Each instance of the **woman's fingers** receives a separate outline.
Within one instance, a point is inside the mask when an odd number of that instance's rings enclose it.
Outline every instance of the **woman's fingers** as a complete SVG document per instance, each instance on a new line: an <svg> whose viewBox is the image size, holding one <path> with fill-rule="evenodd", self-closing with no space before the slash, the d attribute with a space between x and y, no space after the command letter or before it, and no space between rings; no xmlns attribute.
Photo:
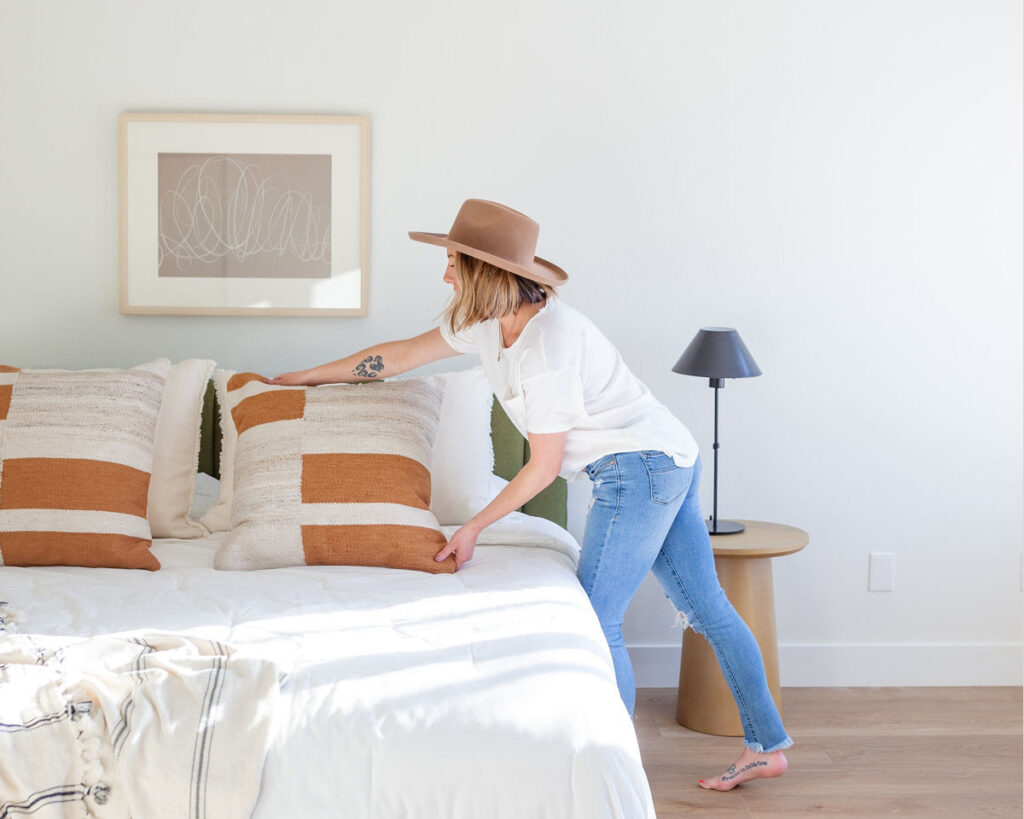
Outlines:
<svg viewBox="0 0 1024 819"><path fill-rule="evenodd" d="M294 386L299 386L304 384L304 372L291 372L278 375L270 379L267 383L279 385Z"/></svg>
<svg viewBox="0 0 1024 819"><path fill-rule="evenodd" d="M454 551L454 547L450 544L444 547L435 557L436 562L440 562L444 560Z"/></svg>
<svg viewBox="0 0 1024 819"><path fill-rule="evenodd" d="M471 559L473 554L475 543L475 537L471 540L463 534L457 531L452 537L444 548L443 548L435 555L435 560L440 562L446 559L451 555L454 555L456 563L456 570L460 569L463 565Z"/></svg>

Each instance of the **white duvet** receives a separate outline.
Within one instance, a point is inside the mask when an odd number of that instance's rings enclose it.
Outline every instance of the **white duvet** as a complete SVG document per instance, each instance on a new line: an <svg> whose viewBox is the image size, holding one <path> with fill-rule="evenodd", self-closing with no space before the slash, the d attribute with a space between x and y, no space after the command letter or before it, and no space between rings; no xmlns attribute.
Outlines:
<svg viewBox="0 0 1024 819"><path fill-rule="evenodd" d="M156 572L71 568L0 568L0 597L13 613L11 633L76 637L154 631L225 642L239 659L274 662L281 679L254 817L325 817L433 819L585 819L654 817L654 811L632 724L618 694L609 652L594 612L574 575L578 546L562 528L544 520L514 513L483 532L473 560L453 576L361 567L307 567L226 573L210 568L221 534L197 541L157 540L153 550L164 568Z"/></svg>

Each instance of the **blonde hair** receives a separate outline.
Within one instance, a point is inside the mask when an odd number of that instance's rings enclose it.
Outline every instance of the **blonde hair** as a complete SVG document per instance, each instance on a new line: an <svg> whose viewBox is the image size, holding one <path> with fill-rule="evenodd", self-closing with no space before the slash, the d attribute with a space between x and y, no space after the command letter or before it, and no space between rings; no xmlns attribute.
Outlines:
<svg viewBox="0 0 1024 819"><path fill-rule="evenodd" d="M502 317L517 312L523 304L537 304L556 294L553 287L530 280L504 269L456 250L455 255L455 276L460 286L442 315L451 330L455 332L485 320Z"/></svg>

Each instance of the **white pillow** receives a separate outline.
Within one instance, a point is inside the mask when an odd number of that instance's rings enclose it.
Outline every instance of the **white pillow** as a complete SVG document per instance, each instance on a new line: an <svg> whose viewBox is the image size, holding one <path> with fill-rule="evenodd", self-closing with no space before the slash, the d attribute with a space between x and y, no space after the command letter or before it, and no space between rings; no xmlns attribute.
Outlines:
<svg viewBox="0 0 1024 819"><path fill-rule="evenodd" d="M152 474L148 492L148 518L153 537L196 538L207 534L207 529L193 519L190 510L200 445L200 425L203 401L214 362L210 360L184 360L171 367L166 380L155 431Z"/></svg>
<svg viewBox="0 0 1024 819"><path fill-rule="evenodd" d="M210 510L219 500L219 480L210 475L200 472L196 476L191 508L191 517L197 521Z"/></svg>
<svg viewBox="0 0 1024 819"><path fill-rule="evenodd" d="M445 394L434 445L431 473L432 483L431 508L441 525L457 525L465 523L489 503L507 485L507 481L493 474L494 458L491 429L492 390L482 367L477 367L445 374Z"/></svg>
<svg viewBox="0 0 1024 819"><path fill-rule="evenodd" d="M493 474L494 458L491 437L491 408L493 393L482 367L441 374L445 381L445 393L431 462L431 509L441 525L461 525L486 506L507 485L507 481ZM234 458L237 436L233 422L221 416L221 436L220 488L218 502L199 520L210 532L230 530L234 475ZM235 371L217 369L213 376L219 407L227 407L227 381Z"/></svg>

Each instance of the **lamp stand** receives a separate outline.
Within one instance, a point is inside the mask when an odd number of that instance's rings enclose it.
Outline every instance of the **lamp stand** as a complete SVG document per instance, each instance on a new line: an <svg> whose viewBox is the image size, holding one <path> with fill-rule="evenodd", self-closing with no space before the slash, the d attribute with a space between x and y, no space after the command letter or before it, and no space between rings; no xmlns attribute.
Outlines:
<svg viewBox="0 0 1024 819"><path fill-rule="evenodd" d="M717 504L718 482L718 460L719 442L718 438L719 416L719 391L724 385L724 378L709 378L709 386L714 389L715 401L714 434L713 448L714 452L713 507L713 513L707 522L707 527L710 534L718 535L739 533L745 531L745 525L732 521L720 521L718 517Z"/></svg>

